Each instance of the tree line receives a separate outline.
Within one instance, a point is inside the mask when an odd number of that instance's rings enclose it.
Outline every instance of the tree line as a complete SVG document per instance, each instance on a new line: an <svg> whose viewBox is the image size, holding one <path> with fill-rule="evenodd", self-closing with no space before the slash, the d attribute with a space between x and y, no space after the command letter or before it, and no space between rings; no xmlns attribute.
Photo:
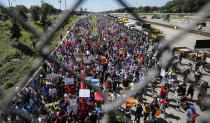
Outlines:
<svg viewBox="0 0 210 123"><path fill-rule="evenodd" d="M47 3L42 3L41 6L35 5L28 8L26 6L22 5L17 5L13 7L8 7L8 9L16 14L21 16L23 20L23 21L27 21L29 18L34 21L33 22L41 27L42 27L43 31L47 30L47 27L52 25L52 23L48 16L58 14L62 11L58 9ZM0 15L1 20L5 21L9 19L11 19L12 24L11 25L10 29L11 31L10 38L11 40L15 39L18 40L21 36L21 30L19 26L19 24L17 24L16 20L13 19L8 17L7 13L1 12Z"/></svg>
<svg viewBox="0 0 210 123"><path fill-rule="evenodd" d="M134 7L128 8L131 10L137 11L139 13L150 13L154 12L177 13L194 13L201 9L203 6L209 2L210 2L210 0L173 0L168 2L163 6L159 7L155 6L140 6L136 8ZM117 12L121 13L122 12L126 12L126 9L124 8L119 8L121 9L112 10L107 12Z"/></svg>

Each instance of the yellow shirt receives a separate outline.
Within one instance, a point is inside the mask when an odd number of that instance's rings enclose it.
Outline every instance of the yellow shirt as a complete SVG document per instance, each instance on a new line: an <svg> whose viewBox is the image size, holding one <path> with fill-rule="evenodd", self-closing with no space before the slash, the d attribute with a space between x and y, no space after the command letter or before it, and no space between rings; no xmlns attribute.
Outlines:
<svg viewBox="0 0 210 123"><path fill-rule="evenodd" d="M150 104L146 104L145 107L144 113L145 112L146 113L150 113L151 109Z"/></svg>

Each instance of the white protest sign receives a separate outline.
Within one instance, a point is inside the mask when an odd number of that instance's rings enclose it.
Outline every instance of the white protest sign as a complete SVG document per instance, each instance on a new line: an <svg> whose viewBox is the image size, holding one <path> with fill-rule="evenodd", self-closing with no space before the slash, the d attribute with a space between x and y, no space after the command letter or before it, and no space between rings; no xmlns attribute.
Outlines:
<svg viewBox="0 0 210 123"><path fill-rule="evenodd" d="M90 81L94 78L92 76L88 76L84 79Z"/></svg>
<svg viewBox="0 0 210 123"><path fill-rule="evenodd" d="M70 85L74 84L74 78L66 78L64 79L65 85Z"/></svg>
<svg viewBox="0 0 210 123"><path fill-rule="evenodd" d="M90 97L90 89L79 89L79 97Z"/></svg>
<svg viewBox="0 0 210 123"><path fill-rule="evenodd" d="M50 74L48 74L46 75L46 79L54 79L58 77L58 75L54 73Z"/></svg>
<svg viewBox="0 0 210 123"><path fill-rule="evenodd" d="M161 76L164 77L165 75L165 70L163 69L161 69Z"/></svg>

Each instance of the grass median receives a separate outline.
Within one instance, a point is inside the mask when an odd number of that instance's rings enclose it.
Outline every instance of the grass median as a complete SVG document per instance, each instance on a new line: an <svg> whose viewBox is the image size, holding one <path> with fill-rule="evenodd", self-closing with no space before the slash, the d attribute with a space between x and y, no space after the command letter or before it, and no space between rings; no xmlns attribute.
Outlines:
<svg viewBox="0 0 210 123"><path fill-rule="evenodd" d="M1 54L0 61L0 85L1 87L10 91L14 89L14 86L20 79L22 77L29 71L38 55L33 47L32 42L33 39L34 41L34 36L29 32L25 30L20 26L21 28L21 34L22 34L21 38L17 41L11 41L9 37L10 33L11 20L8 20L5 22L0 21L0 56ZM74 15L75 16L71 16L64 27L57 31L51 39L50 52L52 52L55 47L60 43L60 34L64 35L66 34L66 30L75 23L79 18L78 16ZM39 31L42 32L42 28L36 24L31 20L28 20L27 23L34 28ZM59 17L60 16L52 16L54 17L49 17L52 21ZM39 46L41 42L37 41L37 46ZM24 50L24 52L21 51Z"/></svg>
<svg viewBox="0 0 210 123"><path fill-rule="evenodd" d="M96 16L91 16L90 21L91 25L92 23L91 32L92 34L96 34L98 30L97 20Z"/></svg>

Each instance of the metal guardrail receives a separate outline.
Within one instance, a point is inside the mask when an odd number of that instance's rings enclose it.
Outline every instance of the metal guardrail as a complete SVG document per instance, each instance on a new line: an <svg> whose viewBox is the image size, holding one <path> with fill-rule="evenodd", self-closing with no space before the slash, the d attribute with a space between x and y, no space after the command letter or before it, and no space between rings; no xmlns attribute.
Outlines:
<svg viewBox="0 0 210 123"><path fill-rule="evenodd" d="M78 0L73 7L69 10L65 11L60 19L56 20L54 25L51 30L46 31L44 34L42 34L26 23L24 22L22 17L16 15L3 6L0 2L0 5L1 11L6 13L12 18L18 21L23 27L25 29L31 32L40 40L41 44L39 48L37 51L39 54L40 58L37 58L36 62L33 66L30 72L26 73L24 77L19 81L17 85L22 89L34 73L42 64L45 60L53 61L66 68L69 72L77 77L81 80L83 80L83 78L79 77L78 73L77 73L70 69L62 63L50 57L49 48L50 39L56 31L60 29L65 20L69 18L74 10L75 10L82 1L83 0ZM188 25L180 32L174 35L174 37L169 40L165 42L161 42L158 49L159 49L158 55L161 56L160 61L160 62L163 66L166 65L169 60L172 58L168 56L166 52L168 50L168 46L173 42L179 39L192 29L196 23L200 22L201 20L209 14L210 10L210 2L206 5L198 12L196 17L191 24ZM136 94L137 92L142 90L150 81L152 79L155 77L158 71L157 69L152 69L148 74L145 80L142 82L140 82L144 84L137 83L140 85L133 89L128 91L124 98L119 99L114 101L115 102L108 102L106 97L105 100L105 106L103 107L103 111L108 113L112 111L116 107L122 104L126 99L127 98ZM10 112L8 109L10 103L15 96L17 92L15 91L14 91L10 94L5 93L5 90L1 89L0 91L3 98L3 100L0 105L0 108L1 112ZM137 14L130 9L129 8L127 3L126 3L122 0L117 0L121 5L125 7L128 12L132 13L132 14L136 19L140 21L145 22L145 21L139 18ZM28 114L23 115L23 111L10 111L12 112L25 117L31 121L32 122L38 122L37 118ZM203 116L203 121L199 121L202 122L208 121L208 112L206 116ZM103 118L104 123L109 121L109 117L108 116ZM93 87L94 90L97 91L102 92L98 89ZM86 81L90 88L91 87L90 83Z"/></svg>

